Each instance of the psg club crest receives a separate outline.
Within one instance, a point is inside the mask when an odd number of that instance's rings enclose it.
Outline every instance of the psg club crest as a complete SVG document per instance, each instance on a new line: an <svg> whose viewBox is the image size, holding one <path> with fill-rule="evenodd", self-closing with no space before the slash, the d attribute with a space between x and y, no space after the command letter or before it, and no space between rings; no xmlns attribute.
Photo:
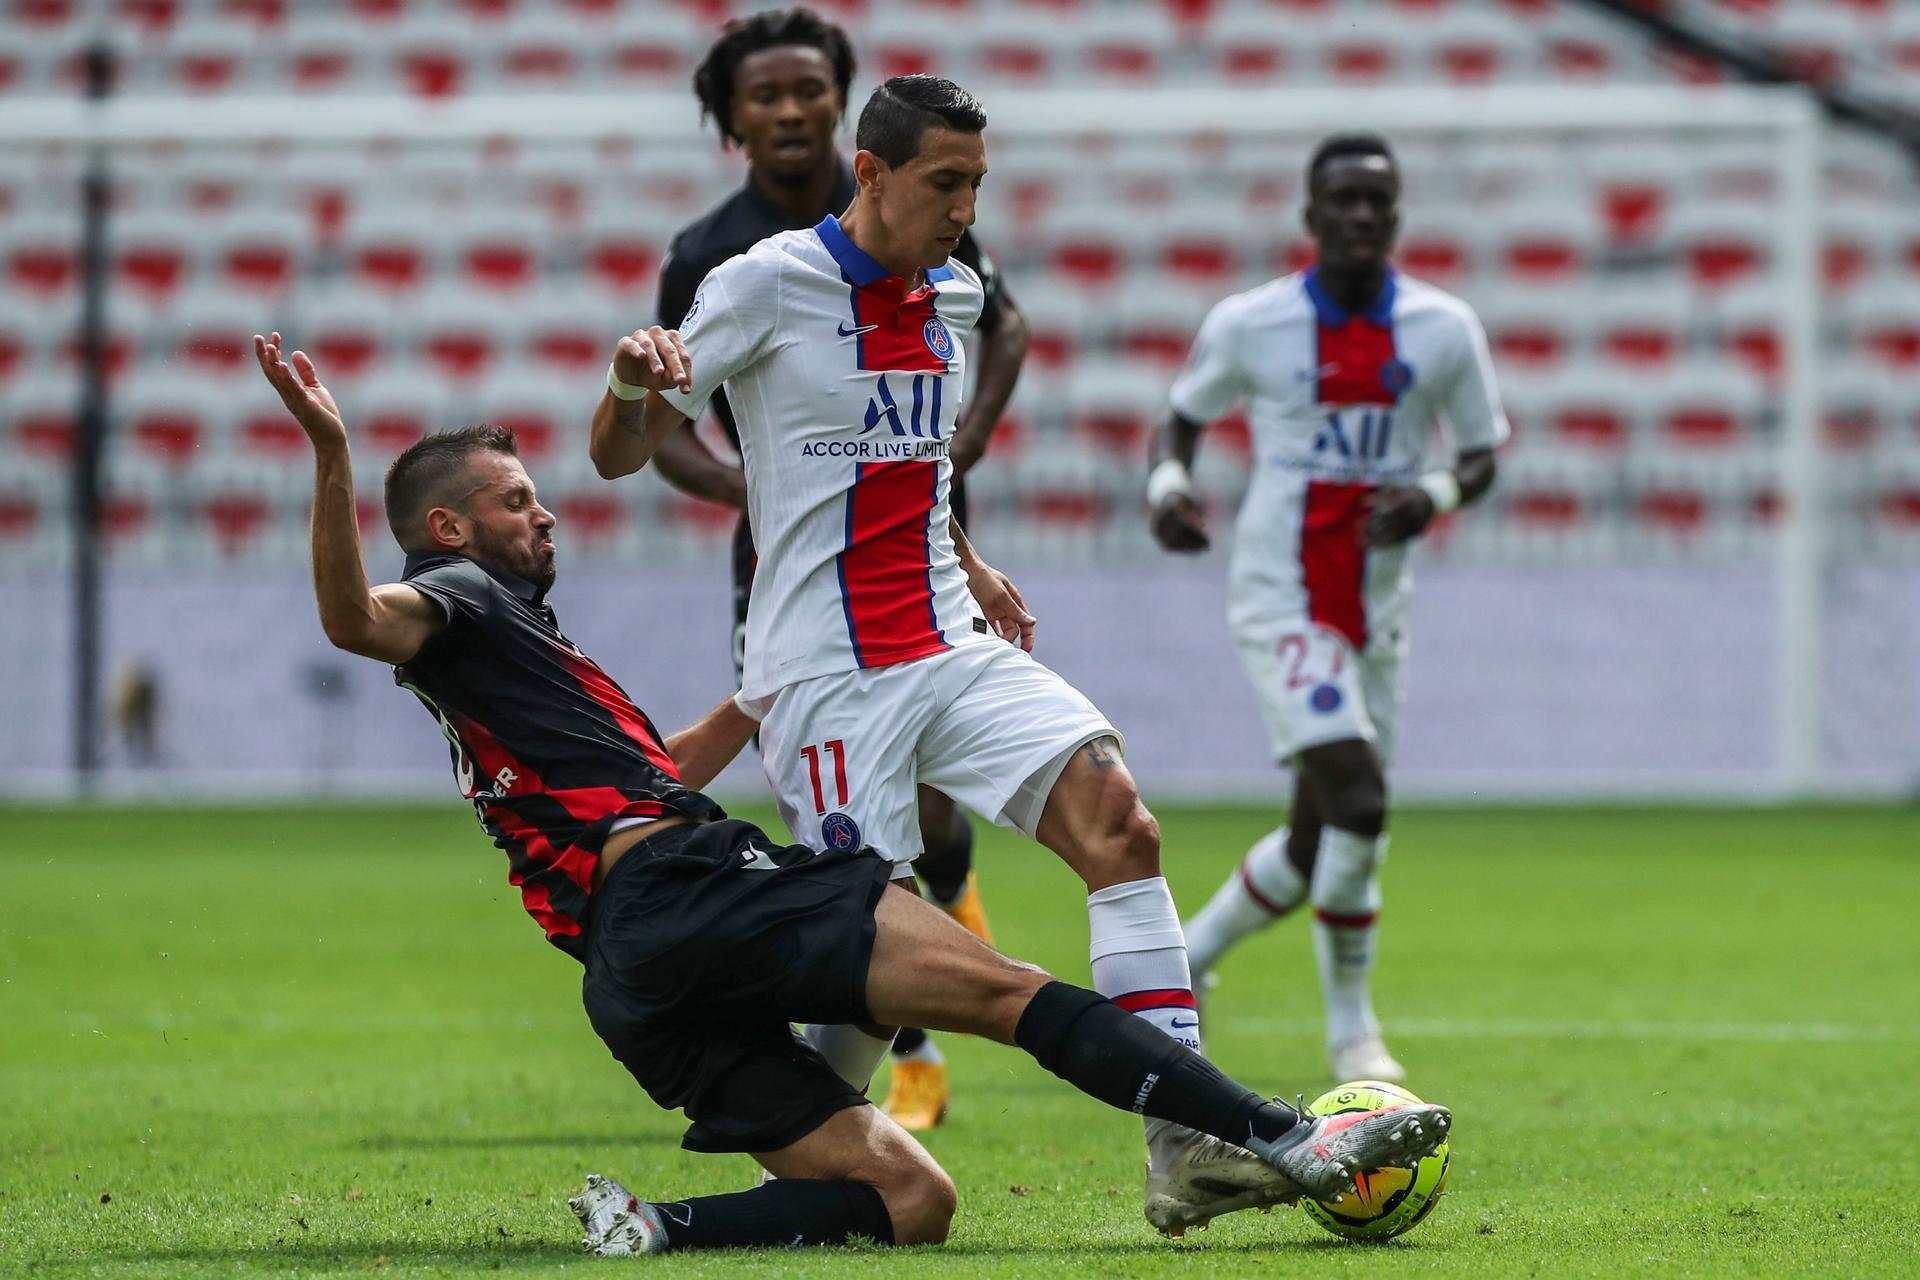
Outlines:
<svg viewBox="0 0 1920 1280"><path fill-rule="evenodd" d="M943 361L952 359L954 349L950 335L941 320L936 316L928 320L924 329L924 337L926 344L934 355Z"/></svg>
<svg viewBox="0 0 1920 1280"><path fill-rule="evenodd" d="M861 832L856 822L844 812L832 812L822 819L822 836L827 847L835 851L852 852L861 846Z"/></svg>
<svg viewBox="0 0 1920 1280"><path fill-rule="evenodd" d="M1342 703L1343 696L1339 687L1332 683L1322 683L1313 689L1309 697L1309 703L1313 710L1321 714L1330 714L1339 709Z"/></svg>
<svg viewBox="0 0 1920 1280"><path fill-rule="evenodd" d="M1382 365L1380 372L1380 380L1384 389L1396 396L1403 394L1414 382L1414 369L1404 361L1394 358Z"/></svg>

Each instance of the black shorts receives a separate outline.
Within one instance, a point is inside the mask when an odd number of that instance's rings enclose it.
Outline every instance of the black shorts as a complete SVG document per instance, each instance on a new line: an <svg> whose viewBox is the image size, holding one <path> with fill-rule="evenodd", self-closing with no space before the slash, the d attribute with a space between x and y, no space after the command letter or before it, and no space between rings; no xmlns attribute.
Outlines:
<svg viewBox="0 0 1920 1280"><path fill-rule="evenodd" d="M867 1101L791 1030L790 1022L837 1024L871 1021L864 994L875 933L874 912L893 865L870 850L843 853L777 845L750 823L727 820L672 828L627 850L593 894L587 911L584 1003L595 1030L657 1104L687 1114L686 1149L705 1152L761 1152L782 1149L814 1130L835 1112Z"/></svg>

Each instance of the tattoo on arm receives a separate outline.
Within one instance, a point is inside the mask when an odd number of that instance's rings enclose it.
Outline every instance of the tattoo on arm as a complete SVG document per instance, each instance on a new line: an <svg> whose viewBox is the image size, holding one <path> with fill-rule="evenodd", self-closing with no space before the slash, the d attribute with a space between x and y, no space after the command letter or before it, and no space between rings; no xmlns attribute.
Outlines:
<svg viewBox="0 0 1920 1280"><path fill-rule="evenodd" d="M1111 736L1104 735L1088 743L1082 748L1093 767L1104 769L1111 768L1121 763L1120 747L1118 741Z"/></svg>

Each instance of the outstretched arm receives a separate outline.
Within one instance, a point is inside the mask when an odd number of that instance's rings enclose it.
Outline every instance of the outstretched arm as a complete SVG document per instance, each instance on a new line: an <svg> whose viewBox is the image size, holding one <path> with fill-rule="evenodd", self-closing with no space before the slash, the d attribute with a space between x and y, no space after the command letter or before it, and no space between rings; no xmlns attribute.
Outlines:
<svg viewBox="0 0 1920 1280"><path fill-rule="evenodd" d="M1203 425L1173 411L1153 441L1148 488L1151 530L1164 549L1177 552L1200 552L1210 546L1203 508L1193 493L1190 473Z"/></svg>
<svg viewBox="0 0 1920 1280"><path fill-rule="evenodd" d="M313 578L323 627L330 642L344 650L397 665L409 661L445 622L440 610L419 591L402 583L369 588L360 545L347 435L336 404L319 380L314 364L304 352L293 351L290 364L281 358L281 336L276 332L270 338L254 335L255 354L263 372L308 436L315 450L316 477L311 529Z"/></svg>
<svg viewBox="0 0 1920 1280"><path fill-rule="evenodd" d="M690 393L692 361L678 332L654 326L621 338L609 374L609 385L593 415L589 452L599 474L609 480L641 470L669 436L688 420L657 393L673 386Z"/></svg>
<svg viewBox="0 0 1920 1280"><path fill-rule="evenodd" d="M685 786L697 790L703 788L726 767L751 740L759 727L758 722L746 714L735 699L729 698L693 724L668 738L665 745Z"/></svg>

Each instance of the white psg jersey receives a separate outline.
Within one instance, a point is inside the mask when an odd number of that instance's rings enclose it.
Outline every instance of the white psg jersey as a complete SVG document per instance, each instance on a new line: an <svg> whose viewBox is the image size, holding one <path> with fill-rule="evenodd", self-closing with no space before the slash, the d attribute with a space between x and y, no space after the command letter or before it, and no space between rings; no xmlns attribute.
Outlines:
<svg viewBox="0 0 1920 1280"><path fill-rule="evenodd" d="M1238 631L1316 624L1341 633L1358 650L1401 642L1410 581L1406 546L1370 551L1362 541L1370 496L1376 487L1413 484L1421 474L1435 418L1443 419L1459 451L1498 446L1511 434L1497 396L1485 332L1466 303L1427 284L1390 272L1381 294L1365 312L1349 314L1329 297L1312 268L1221 301L1207 317L1170 396L1172 410L1193 422L1208 423L1246 399L1256 449L1254 469L1238 519L1232 558L1230 620Z"/></svg>
<svg viewBox="0 0 1920 1280"><path fill-rule="evenodd" d="M984 298L979 277L957 260L927 273L927 284L913 291L851 242L831 215L814 228L774 235L709 272L680 328L692 360L692 393L664 392L675 409L695 420L723 384L737 420L748 488L749 516L759 554L747 621L743 694L762 699L789 684L819 675L917 660L964 643L989 640L959 565L949 528L950 443L966 378L964 340L978 319Z"/></svg>

